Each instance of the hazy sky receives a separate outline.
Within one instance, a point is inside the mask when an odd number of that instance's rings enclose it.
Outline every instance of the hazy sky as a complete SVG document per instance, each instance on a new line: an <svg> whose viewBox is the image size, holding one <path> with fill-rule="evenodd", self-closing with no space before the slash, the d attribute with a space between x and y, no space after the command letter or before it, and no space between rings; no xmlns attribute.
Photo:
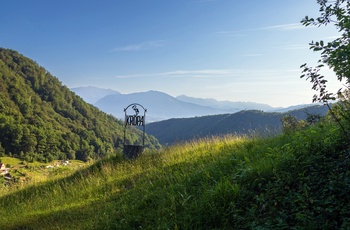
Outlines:
<svg viewBox="0 0 350 230"><path fill-rule="evenodd" d="M184 94L188 96L233 101L251 101L269 104L273 106L286 106L311 102L312 98L311 83L299 78L301 74L300 65L306 62L313 66L320 55L309 50L308 45L312 40L329 40L338 35L333 27L303 27L299 21L306 16L319 16L316 0L98 0L13 0L1 2L0 27L0 47L13 49L35 61L46 69L68 87L91 86L113 89L123 93L157 90L176 96Z"/></svg>

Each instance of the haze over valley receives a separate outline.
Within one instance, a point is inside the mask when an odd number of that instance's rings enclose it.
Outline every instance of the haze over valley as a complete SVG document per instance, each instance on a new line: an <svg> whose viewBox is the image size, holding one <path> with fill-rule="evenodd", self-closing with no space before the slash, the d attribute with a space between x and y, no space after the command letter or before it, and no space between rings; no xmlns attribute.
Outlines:
<svg viewBox="0 0 350 230"><path fill-rule="evenodd" d="M243 110L259 110L267 112L287 112L287 111L301 108L311 106L311 104L304 104L283 108L279 107L275 108L270 105L252 102L232 101L218 101L214 99L206 98L197 98L189 97L184 95L173 97L163 92L155 91L151 91L128 94L122 94L117 91L99 88L89 86L91 87L84 87L72 88L70 89L89 103L97 107L106 113L111 114L120 119L124 120L124 108L130 104L136 102L141 104L148 109L147 114L147 122L151 122L164 120L172 118L185 118L212 115L234 113Z"/></svg>

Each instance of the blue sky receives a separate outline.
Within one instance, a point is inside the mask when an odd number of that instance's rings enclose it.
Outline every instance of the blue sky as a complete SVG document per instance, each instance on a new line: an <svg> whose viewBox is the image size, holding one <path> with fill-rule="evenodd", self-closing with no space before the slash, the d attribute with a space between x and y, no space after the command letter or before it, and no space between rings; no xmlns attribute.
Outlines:
<svg viewBox="0 0 350 230"><path fill-rule="evenodd" d="M311 102L312 98L311 83L299 78L301 74L300 65L306 63L314 66L320 55L309 50L308 45L312 40L329 40L338 35L333 27L303 27L299 22L305 15L318 16L318 6L315 0L151 0L51 0L15 0L1 2L0 25L1 29L0 42L1 47L13 49L34 60L46 69L68 87L91 86L113 89L123 93L129 93L156 90L175 96L184 94L188 96L233 101L250 101L269 104L273 106L286 106ZM330 78L329 89L337 90L339 86L330 71L324 71Z"/></svg>

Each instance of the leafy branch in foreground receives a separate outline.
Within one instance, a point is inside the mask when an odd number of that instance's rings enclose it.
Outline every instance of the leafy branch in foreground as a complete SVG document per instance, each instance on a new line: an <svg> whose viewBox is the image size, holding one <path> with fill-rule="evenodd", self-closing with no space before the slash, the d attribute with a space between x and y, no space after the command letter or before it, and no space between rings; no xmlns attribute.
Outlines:
<svg viewBox="0 0 350 230"><path fill-rule="evenodd" d="M326 66L327 66L334 71L338 81L342 82L345 81L344 85L348 91L349 90L350 76L350 2L347 0L338 0L334 1L324 0L317 0L317 3L321 6L319 10L321 14L318 18L310 18L307 16L300 22L305 26L319 26L331 24L335 26L341 36L326 44L323 40L310 43L310 49L316 52L321 52L321 57L318 61L319 64L315 67L309 67L306 63L300 66L303 70L300 78L306 77L306 80L309 80L313 84L312 89L320 93L313 96L313 102L321 102L327 105L332 116L338 124L348 139L349 139L346 131L339 119L332 110L328 102L334 100L342 96L343 89L341 87L336 94L328 91L326 88L327 81L324 76L320 74L321 69Z"/></svg>
<svg viewBox="0 0 350 230"><path fill-rule="evenodd" d="M319 95L315 94L313 97L313 102L321 102L327 106L331 115L336 122L337 122L344 133L347 137L349 137L348 136L344 128L339 119L335 114L329 104L329 100L336 100L336 96L332 93L330 93L326 90L326 86L327 80L323 78L325 77L323 75L319 74L320 68L321 68L325 65L319 65L315 68L309 67L305 64L300 67L304 68L303 73L306 73L301 76L301 78L302 78L306 76L306 79L309 80L313 84L312 89L316 91L319 91ZM341 91L339 90L337 95L341 95Z"/></svg>

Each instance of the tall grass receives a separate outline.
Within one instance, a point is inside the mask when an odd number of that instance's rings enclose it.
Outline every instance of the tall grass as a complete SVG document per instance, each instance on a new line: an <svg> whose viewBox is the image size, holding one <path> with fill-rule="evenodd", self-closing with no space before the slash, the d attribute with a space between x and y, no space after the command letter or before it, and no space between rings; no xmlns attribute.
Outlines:
<svg viewBox="0 0 350 230"><path fill-rule="evenodd" d="M159 151L147 151L140 157L132 161L122 159L121 155L100 161L67 177L51 180L46 183L30 186L8 194L3 194L0 198L0 226L9 229L31 228L36 229L192 229L284 228L314 224L309 226L317 226L319 220L315 221L315 210L305 206L310 205L310 194L315 194L322 186L317 183L316 171L308 170L310 166L332 152L332 156L341 151L345 151L339 130L330 124L323 124L306 130L271 138L249 138L230 135L203 139L165 148ZM348 189L349 184L343 181L344 186ZM313 197L313 202L319 201L317 197ZM324 185L330 182L323 181Z"/></svg>

